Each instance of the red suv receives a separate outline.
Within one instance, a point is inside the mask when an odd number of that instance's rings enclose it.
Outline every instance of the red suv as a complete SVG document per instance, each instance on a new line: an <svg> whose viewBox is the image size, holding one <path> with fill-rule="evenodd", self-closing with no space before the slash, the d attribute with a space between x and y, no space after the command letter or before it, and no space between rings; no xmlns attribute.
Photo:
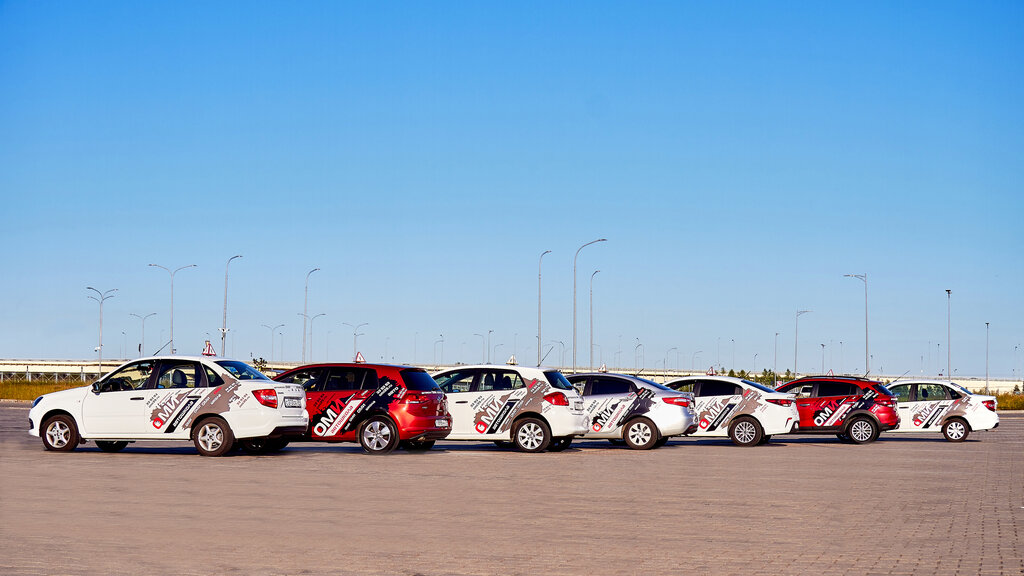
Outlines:
<svg viewBox="0 0 1024 576"><path fill-rule="evenodd" d="M387 454L400 445L411 451L429 450L437 440L447 437L451 431L451 419L444 394L430 375L419 367L361 364L322 364L302 366L280 374L273 380L303 385L306 395L306 409L309 415L309 425L303 437L288 439L294 441L359 442L366 453L373 454Z"/></svg>
<svg viewBox="0 0 1024 576"><path fill-rule="evenodd" d="M795 394L800 419L799 424L799 433L835 433L841 440L861 444L876 440L880 432L896 428L899 423L896 397L880 382L862 378L830 376L812 376L794 380L779 387L778 391Z"/></svg>

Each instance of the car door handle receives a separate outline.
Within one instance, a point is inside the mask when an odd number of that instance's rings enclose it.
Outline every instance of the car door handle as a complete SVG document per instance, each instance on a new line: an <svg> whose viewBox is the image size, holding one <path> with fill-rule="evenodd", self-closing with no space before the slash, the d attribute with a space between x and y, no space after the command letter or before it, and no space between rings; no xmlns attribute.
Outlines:
<svg viewBox="0 0 1024 576"><path fill-rule="evenodd" d="M908 406L898 406L899 409L904 410L909 410L910 407Z"/></svg>
<svg viewBox="0 0 1024 576"><path fill-rule="evenodd" d="M129 399L134 401L138 400L144 400L144 397L132 397Z"/></svg>
<svg viewBox="0 0 1024 576"><path fill-rule="evenodd" d="M466 404L470 402L468 401L457 401L454 403L459 404Z"/></svg>
<svg viewBox="0 0 1024 576"><path fill-rule="evenodd" d="M191 396L187 396L187 398L196 399L201 398L201 396L197 395L189 395Z"/></svg>
<svg viewBox="0 0 1024 576"><path fill-rule="evenodd" d="M811 405L811 403L798 403L799 406L806 407Z"/></svg>

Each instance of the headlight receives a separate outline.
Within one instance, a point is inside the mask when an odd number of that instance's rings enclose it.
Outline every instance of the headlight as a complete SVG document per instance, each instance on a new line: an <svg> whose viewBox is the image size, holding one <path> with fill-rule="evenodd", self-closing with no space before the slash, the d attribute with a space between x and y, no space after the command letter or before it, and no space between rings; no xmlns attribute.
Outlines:
<svg viewBox="0 0 1024 576"><path fill-rule="evenodd" d="M33 408L44 398L41 396L35 399L32 404L32 408Z"/></svg>

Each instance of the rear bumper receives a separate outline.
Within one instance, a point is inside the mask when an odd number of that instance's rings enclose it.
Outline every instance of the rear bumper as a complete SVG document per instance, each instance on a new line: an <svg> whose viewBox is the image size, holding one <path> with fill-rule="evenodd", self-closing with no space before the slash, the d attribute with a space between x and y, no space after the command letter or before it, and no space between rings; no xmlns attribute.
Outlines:
<svg viewBox="0 0 1024 576"><path fill-rule="evenodd" d="M271 433L266 436L269 438L274 438L298 436L305 434L307 426L302 426L292 425L290 426L280 426L272 430Z"/></svg>
<svg viewBox="0 0 1024 576"><path fill-rule="evenodd" d="M409 437L403 439L412 441L429 440L442 440L448 437L451 432L450 428L446 429L438 429L426 430L418 432L412 431Z"/></svg>

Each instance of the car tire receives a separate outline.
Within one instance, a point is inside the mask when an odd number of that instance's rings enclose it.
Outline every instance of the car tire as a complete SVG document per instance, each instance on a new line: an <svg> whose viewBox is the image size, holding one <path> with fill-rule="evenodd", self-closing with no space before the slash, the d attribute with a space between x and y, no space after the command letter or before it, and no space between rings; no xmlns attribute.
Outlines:
<svg viewBox="0 0 1024 576"><path fill-rule="evenodd" d="M970 432L970 428L967 422L960 418L950 418L942 427L942 432L946 440L953 442L963 442L968 436Z"/></svg>
<svg viewBox="0 0 1024 576"><path fill-rule="evenodd" d="M760 445L763 436L764 436L762 427L756 419L747 416L734 419L731 423L728 430L729 436L735 445L745 447Z"/></svg>
<svg viewBox="0 0 1024 576"><path fill-rule="evenodd" d="M623 432L623 439L628 447L635 450L647 450L655 448L660 437L660 434L656 425L650 420L646 418L640 417L629 421L624 427Z"/></svg>
<svg viewBox="0 0 1024 576"><path fill-rule="evenodd" d="M214 457L222 456L230 452L234 445L235 441L233 434L226 422L222 419L217 417L202 419L192 432L192 440L199 454L203 456Z"/></svg>
<svg viewBox="0 0 1024 576"><path fill-rule="evenodd" d="M862 444L869 443L877 439L879 433L879 429L877 425L872 419L865 417L859 417L853 419L848 425L846 429L846 434L850 439L850 441L856 444Z"/></svg>
<svg viewBox="0 0 1024 576"><path fill-rule="evenodd" d="M560 452L568 449L571 445L573 439L571 436L554 439L549 445L547 449L551 452Z"/></svg>
<svg viewBox="0 0 1024 576"><path fill-rule="evenodd" d="M383 455L394 451L399 442L399 434L396 426L389 417L379 415L370 417L361 424L358 430L358 437L360 445L367 454L376 455Z"/></svg>
<svg viewBox="0 0 1024 576"><path fill-rule="evenodd" d="M116 453L126 448L129 442L125 441L106 441L98 440L94 442L101 451L109 453Z"/></svg>
<svg viewBox="0 0 1024 576"><path fill-rule="evenodd" d="M80 437L74 419L69 415L58 414L45 420L40 430L40 436L46 450L50 451L69 452L75 450L80 441Z"/></svg>
<svg viewBox="0 0 1024 576"><path fill-rule="evenodd" d="M401 447L410 452L422 452L429 451L434 446L435 442L434 440L420 440L418 441L407 441L400 443L400 447Z"/></svg>
<svg viewBox="0 0 1024 576"><path fill-rule="evenodd" d="M251 455L262 455L277 452L286 447L289 441L279 438L256 437L239 440L238 443L243 451Z"/></svg>
<svg viewBox="0 0 1024 576"><path fill-rule="evenodd" d="M547 424L543 421L539 419L531 417L527 417L519 420L514 424L512 434L512 440L517 450L523 452L534 453L541 452L547 449L550 444L552 439L550 430Z"/></svg>

